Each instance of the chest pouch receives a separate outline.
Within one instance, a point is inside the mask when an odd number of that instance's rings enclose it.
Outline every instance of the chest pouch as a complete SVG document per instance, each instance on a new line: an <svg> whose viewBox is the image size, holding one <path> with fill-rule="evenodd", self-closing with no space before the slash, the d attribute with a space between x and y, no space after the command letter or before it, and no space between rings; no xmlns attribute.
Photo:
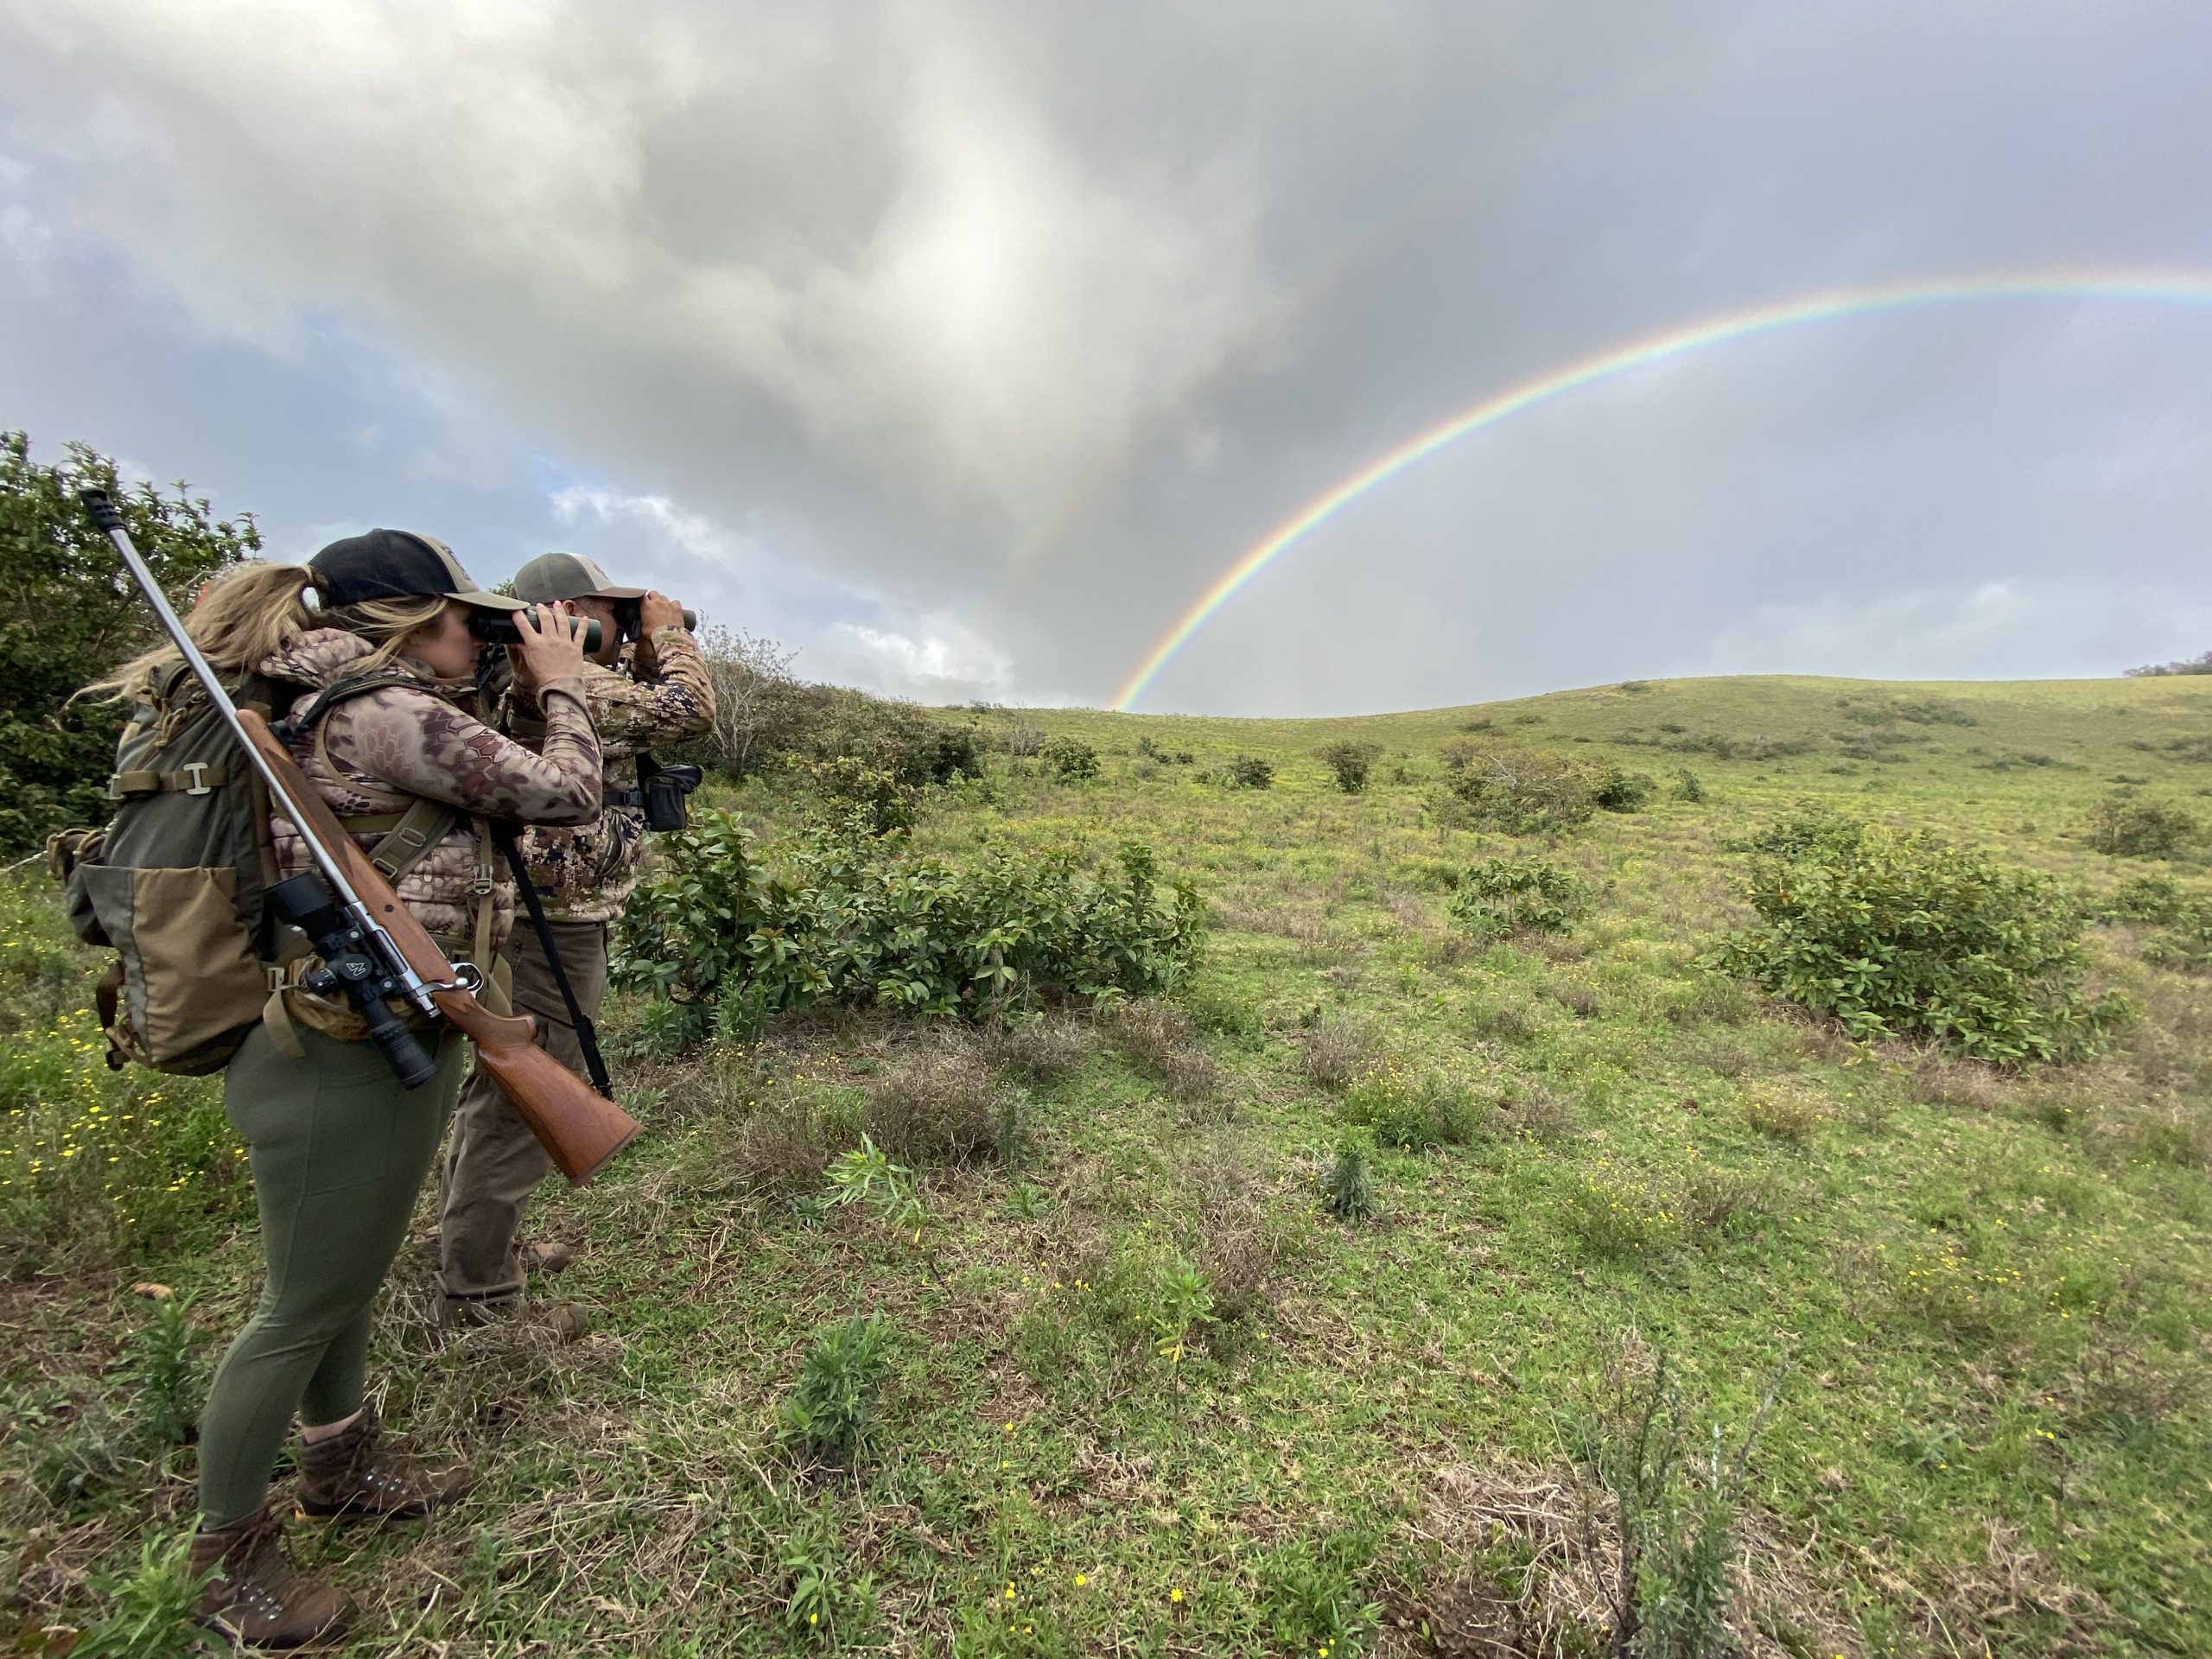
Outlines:
<svg viewBox="0 0 2212 1659"><path fill-rule="evenodd" d="M649 831L681 831L688 823L688 798L703 781L703 770L696 764L662 765L646 752L638 755L638 772L645 826Z"/></svg>

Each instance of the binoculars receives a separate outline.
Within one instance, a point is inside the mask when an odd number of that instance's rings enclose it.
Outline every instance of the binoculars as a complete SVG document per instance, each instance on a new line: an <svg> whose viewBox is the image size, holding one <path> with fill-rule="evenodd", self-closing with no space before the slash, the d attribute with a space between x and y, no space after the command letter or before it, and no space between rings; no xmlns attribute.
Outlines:
<svg viewBox="0 0 2212 1659"><path fill-rule="evenodd" d="M513 645L521 642L524 625L516 619L522 613L471 607L469 618L470 628L474 637L488 644ZM594 656L600 651L603 637L601 625L595 620L585 620L581 639L582 648L587 656Z"/></svg>
<svg viewBox="0 0 2212 1659"><path fill-rule="evenodd" d="M480 640L493 644L512 645L520 641L522 624L516 620L520 613L472 608L469 620L472 633ZM626 640L637 638L641 633L640 602L634 600L615 601L619 639ZM595 620L586 620L581 645L587 656L594 655L600 651L603 638L601 624ZM685 607L682 612L683 626L689 632L696 632L697 619L696 612Z"/></svg>

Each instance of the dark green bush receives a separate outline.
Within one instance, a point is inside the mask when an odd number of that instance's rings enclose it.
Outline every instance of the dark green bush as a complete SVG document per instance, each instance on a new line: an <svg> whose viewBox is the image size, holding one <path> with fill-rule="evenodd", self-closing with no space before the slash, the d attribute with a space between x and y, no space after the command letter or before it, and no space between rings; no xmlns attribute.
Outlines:
<svg viewBox="0 0 2212 1659"><path fill-rule="evenodd" d="M841 755L810 763L806 770L824 803L827 820L852 835L876 839L911 830L919 813L919 792L914 785L901 781L895 772L853 755Z"/></svg>
<svg viewBox="0 0 2212 1659"><path fill-rule="evenodd" d="M113 809L105 791L125 710L113 705L71 701L77 690L151 644L157 630L151 612L105 539L92 525L76 497L78 488L97 484L109 490L156 577L181 609L205 578L262 547L251 515L219 520L207 499L192 497L181 483L173 497L149 483L123 488L111 462L81 445L70 444L58 466L34 463L25 434L0 431L0 663L6 664L7 695L0 708L0 856L14 858L63 825L101 823Z"/></svg>
<svg viewBox="0 0 2212 1659"><path fill-rule="evenodd" d="M1630 771L1613 764L1602 767L1592 798L1599 809L1618 813L1634 813L1643 809L1657 791L1656 780L1648 773Z"/></svg>
<svg viewBox="0 0 2212 1659"><path fill-rule="evenodd" d="M1588 895L1585 885L1569 873L1546 861L1491 858L1460 873L1448 906L1454 918L1481 939L1497 940L1519 933L1562 934L1587 909Z"/></svg>
<svg viewBox="0 0 2212 1659"><path fill-rule="evenodd" d="M1952 845L1926 830L1904 831L1824 813L1802 811L1751 839L1759 855L1745 889L1760 920L1717 947L1716 964L1784 998L1834 1018L1857 1040L1900 1034L1934 1037L1974 1058L2007 1064L2073 1057L2095 1049L2107 1028L2126 1014L2121 999L2091 997L2084 988L2080 914L2061 890L2040 873L2006 866L1986 851Z"/></svg>
<svg viewBox="0 0 2212 1659"><path fill-rule="evenodd" d="M1047 741L1041 750L1041 758L1048 772L1063 781L1084 781L1096 779L1099 773L1099 759L1095 747L1081 739L1067 735L1057 735Z"/></svg>
<svg viewBox="0 0 2212 1659"><path fill-rule="evenodd" d="M2203 830L2196 817L2184 807L2144 798L2123 790L2095 804L2090 810L2085 831L2089 845L2096 851L2112 856L2170 858L2200 839Z"/></svg>
<svg viewBox="0 0 2212 1659"><path fill-rule="evenodd" d="M707 1009L735 996L762 1014L821 1001L881 1005L925 1016L982 1017L1046 992L1155 994L1179 984L1194 959L1202 929L1203 903L1187 883L1160 892L1153 855L1141 844L1124 844L1113 865L1093 874L1071 849L992 849L974 862L960 865L819 829L783 849L772 863L757 857L751 835L731 814L709 810L664 842L660 870L635 895L623 922L613 971L617 982L685 1008Z"/></svg>
<svg viewBox="0 0 2212 1659"><path fill-rule="evenodd" d="M1341 741L1325 746L1316 751L1316 758L1330 769L1338 790L1348 794L1359 794L1368 787L1372 766L1382 753L1381 746L1371 743Z"/></svg>
<svg viewBox="0 0 2212 1659"><path fill-rule="evenodd" d="M1234 788L1263 790L1270 788L1274 779L1274 768L1271 763L1260 757L1241 753L1229 760L1223 768L1220 779L1225 786Z"/></svg>

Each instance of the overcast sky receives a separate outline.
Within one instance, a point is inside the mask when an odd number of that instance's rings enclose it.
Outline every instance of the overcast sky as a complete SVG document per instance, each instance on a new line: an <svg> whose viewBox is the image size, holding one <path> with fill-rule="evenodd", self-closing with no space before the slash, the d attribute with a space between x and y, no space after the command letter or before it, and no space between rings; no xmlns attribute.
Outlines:
<svg viewBox="0 0 2212 1659"><path fill-rule="evenodd" d="M553 0L78 0L0 9L0 418L51 458L73 437L257 515L283 557L375 523L436 532L486 581L551 548L577 548L799 651L800 672L925 699L1101 702L1224 567L1300 505L1427 424L1549 366L1694 319L1834 285L2049 266L2190 271L2212 292L2212 5L2118 0L1606 4L1270 0L653 5ZM1633 677L1772 671L1936 677L2088 675L2212 647L2212 303L2010 300L1845 320L1724 346L1547 402L1371 491L1274 565L1160 677L1146 708L1312 715L1441 704Z"/></svg>

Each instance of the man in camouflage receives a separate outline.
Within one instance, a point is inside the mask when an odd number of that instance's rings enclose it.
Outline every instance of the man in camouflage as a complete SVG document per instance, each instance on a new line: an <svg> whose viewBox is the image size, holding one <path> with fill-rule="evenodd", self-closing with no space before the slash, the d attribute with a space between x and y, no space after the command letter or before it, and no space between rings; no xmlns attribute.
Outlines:
<svg viewBox="0 0 2212 1659"><path fill-rule="evenodd" d="M530 878L543 897L553 941L582 1014L595 1019L607 988L608 932L637 883L645 830L636 760L642 751L696 736L712 724L713 693L704 658L676 602L656 592L613 585L595 563L572 554L550 554L531 562L513 579L515 594L535 602L564 601L601 624L601 653L586 668L584 687L604 763L603 810L595 821L578 827L531 829L520 843ZM525 1254L518 1243L524 1205L553 1167L550 1160L493 1080L480 1067L469 1080L456 1112L442 1182L439 1242L447 1315L457 1322L479 1323L518 1312L524 1305L526 1267L557 1268L567 1257L560 1246L540 1245ZM574 1071L585 1069L582 1045L535 929L517 925L506 944L515 1010L537 1018L543 1046ZM502 726L528 739L540 716L527 689L518 686L506 695ZM637 641L624 652L624 613L635 613Z"/></svg>

